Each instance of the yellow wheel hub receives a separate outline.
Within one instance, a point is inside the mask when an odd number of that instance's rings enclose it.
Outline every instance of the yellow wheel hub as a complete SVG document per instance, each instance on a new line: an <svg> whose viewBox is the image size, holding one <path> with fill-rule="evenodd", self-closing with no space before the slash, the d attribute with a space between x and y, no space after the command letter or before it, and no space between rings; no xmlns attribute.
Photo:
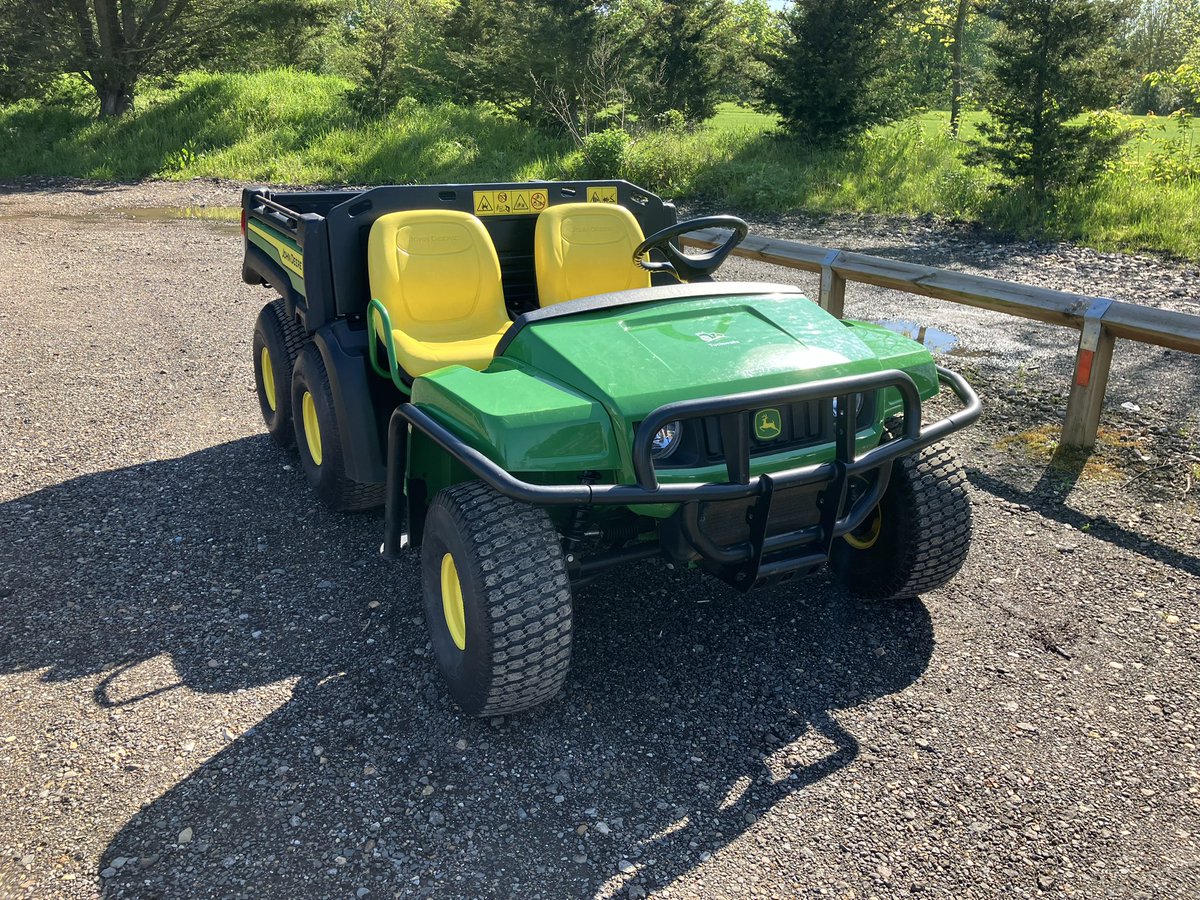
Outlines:
<svg viewBox="0 0 1200 900"><path fill-rule="evenodd" d="M844 535L845 541L856 549L865 550L874 546L880 535L882 523L881 510L877 506L868 519L856 529Z"/></svg>
<svg viewBox="0 0 1200 900"><path fill-rule="evenodd" d="M314 399L310 392L305 391L302 400L302 418L308 451L314 463L320 467L323 458L321 438Z"/></svg>
<svg viewBox="0 0 1200 900"><path fill-rule="evenodd" d="M466 650L465 610L462 589L456 566L451 553L446 553L443 557L441 565L441 592L444 618L450 635L458 650Z"/></svg>
<svg viewBox="0 0 1200 900"><path fill-rule="evenodd" d="M264 394L269 407L273 412L277 410L276 391L274 376L269 350L264 345L260 354L260 363L262 383Z"/></svg>

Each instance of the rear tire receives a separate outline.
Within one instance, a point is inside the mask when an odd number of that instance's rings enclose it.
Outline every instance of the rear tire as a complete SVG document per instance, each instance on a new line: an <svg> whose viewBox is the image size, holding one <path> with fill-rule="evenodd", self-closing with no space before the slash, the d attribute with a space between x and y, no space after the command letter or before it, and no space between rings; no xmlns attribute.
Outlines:
<svg viewBox="0 0 1200 900"><path fill-rule="evenodd" d="M303 472L321 500L331 509L341 512L368 510L379 506L383 503L385 484L355 482L346 476L341 440L329 378L319 348L308 342L300 353L291 380L291 402L294 434Z"/></svg>
<svg viewBox="0 0 1200 900"><path fill-rule="evenodd" d="M835 541L829 563L836 578L852 593L867 599L907 599L943 586L956 575L966 560L972 535L972 515L966 488L967 477L954 451L941 442L894 462L890 483L878 507L857 530Z"/></svg>
<svg viewBox="0 0 1200 900"><path fill-rule="evenodd" d="M477 481L445 488L437 493L429 509L421 549L424 608L434 656L456 702L471 716L492 716L519 712L553 698L563 686L570 663L573 613L570 584L558 534L545 510L506 497Z"/></svg>
<svg viewBox="0 0 1200 900"><path fill-rule="evenodd" d="M291 384L295 361L305 339L304 330L288 317L284 301L280 298L264 306L258 316L254 328L252 344L256 391L264 421L271 436L284 448L290 448L294 442L294 432L292 424Z"/></svg>

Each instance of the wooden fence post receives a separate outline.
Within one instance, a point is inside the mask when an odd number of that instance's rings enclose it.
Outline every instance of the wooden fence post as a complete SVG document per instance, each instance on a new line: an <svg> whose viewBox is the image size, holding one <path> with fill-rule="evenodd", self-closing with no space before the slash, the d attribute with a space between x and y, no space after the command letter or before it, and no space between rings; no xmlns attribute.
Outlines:
<svg viewBox="0 0 1200 900"><path fill-rule="evenodd" d="M1095 445L1113 354L1115 336L1103 326L1102 318L1113 302L1106 298L1096 298L1085 313L1061 438L1061 445L1066 449L1091 450Z"/></svg>
<svg viewBox="0 0 1200 900"><path fill-rule="evenodd" d="M840 320L844 314L844 306L846 283L846 279L833 270L833 266L838 260L841 255L841 250L830 250L822 261L818 303L821 307Z"/></svg>

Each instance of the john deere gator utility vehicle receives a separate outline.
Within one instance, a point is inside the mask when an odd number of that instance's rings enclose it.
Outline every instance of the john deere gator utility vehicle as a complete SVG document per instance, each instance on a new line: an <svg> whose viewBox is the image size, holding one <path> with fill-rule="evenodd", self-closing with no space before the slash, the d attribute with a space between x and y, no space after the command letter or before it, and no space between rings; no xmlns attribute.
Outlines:
<svg viewBox="0 0 1200 900"><path fill-rule="evenodd" d="M244 279L279 292L258 316L252 345L258 394L267 429L282 445L296 444L303 470L320 498L336 510L355 510L385 504L383 553L420 552L424 607L434 655L455 699L469 714L496 715L525 709L555 696L567 675L572 641L572 588L608 568L653 558L702 568L741 591L827 566L851 594L871 598L907 598L943 585L961 568L970 541L971 517L961 466L940 439L978 418L980 402L963 378L938 366L921 345L873 324L838 320L787 284L716 282L710 276L748 232L744 221L724 215L677 223L674 206L625 181L378 187L369 190L283 193L253 188L243 191ZM680 252L676 239L700 228L729 229L724 244L700 256ZM923 426L921 406L946 386L962 410Z"/></svg>

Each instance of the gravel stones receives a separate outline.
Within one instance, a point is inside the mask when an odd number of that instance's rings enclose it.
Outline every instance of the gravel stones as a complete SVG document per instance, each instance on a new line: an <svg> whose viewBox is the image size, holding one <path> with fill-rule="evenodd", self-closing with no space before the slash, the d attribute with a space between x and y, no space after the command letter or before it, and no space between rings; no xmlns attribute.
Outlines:
<svg viewBox="0 0 1200 900"><path fill-rule="evenodd" d="M429 665L414 561L378 561L379 515L330 515L311 499L291 458L263 435L248 370L250 325L267 292L240 284L237 226L122 219L117 207L235 205L238 187L210 182L114 186L53 180L0 192L0 535L5 635L0 644L0 894L62 898L239 897L542 897L921 896L975 900L1004 896L1196 897L1200 826L1195 802L1200 670L1200 513L1186 477L1200 460L1193 407L1200 385L1196 359L1120 343L1104 420L1154 464L1117 445L1102 454L1105 471L1074 476L1038 463L1002 441L1059 421L1075 333L851 286L850 313L921 320L956 333L966 351L947 360L968 372L985 399L984 422L953 440L968 467L977 533L961 578L919 601L875 605L849 600L823 575L741 596L698 574L639 563L576 591L575 650L566 692L541 709L492 723L462 717ZM805 239L1195 312L1196 267L1056 246L1004 244L953 226L833 221L765 224ZM791 273L736 262L729 277L784 279Z"/></svg>

